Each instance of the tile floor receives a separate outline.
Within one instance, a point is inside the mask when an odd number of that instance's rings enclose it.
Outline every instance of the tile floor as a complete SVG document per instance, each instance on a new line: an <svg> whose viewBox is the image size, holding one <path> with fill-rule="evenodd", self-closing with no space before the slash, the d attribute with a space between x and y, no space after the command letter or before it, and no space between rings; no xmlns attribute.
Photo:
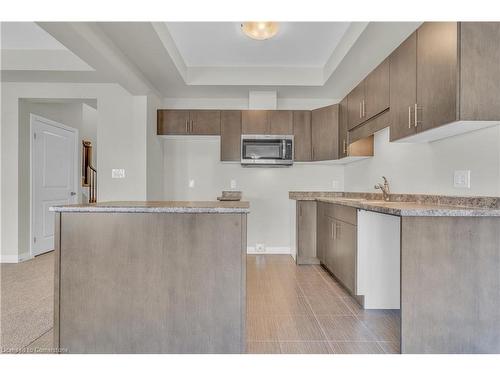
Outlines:
<svg viewBox="0 0 500 375"><path fill-rule="evenodd" d="M304 353L317 354L356 354L399 353L400 310L363 310L351 296L320 266L297 266L289 255L248 255L247 260L247 352L277 354L281 353L296 354ZM53 330L49 329L27 345L22 352L35 353L48 353L52 347Z"/></svg>
<svg viewBox="0 0 500 375"><path fill-rule="evenodd" d="M286 255L249 255L247 259L247 353L308 353L325 354L329 353L348 354L358 354L399 353L400 320L399 310L363 310L351 296L321 266L296 266L292 258Z"/></svg>

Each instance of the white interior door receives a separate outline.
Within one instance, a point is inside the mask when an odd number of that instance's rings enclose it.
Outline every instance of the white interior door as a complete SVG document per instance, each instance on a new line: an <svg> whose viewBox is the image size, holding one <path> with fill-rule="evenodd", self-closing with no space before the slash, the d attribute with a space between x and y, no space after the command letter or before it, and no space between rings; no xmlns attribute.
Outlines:
<svg viewBox="0 0 500 375"><path fill-rule="evenodd" d="M78 134L77 130L38 116L31 115L31 180L32 188L31 211L31 231L32 235L31 244L31 255L35 256L54 249L54 213L49 211L49 207L55 205L77 203L77 146Z"/></svg>

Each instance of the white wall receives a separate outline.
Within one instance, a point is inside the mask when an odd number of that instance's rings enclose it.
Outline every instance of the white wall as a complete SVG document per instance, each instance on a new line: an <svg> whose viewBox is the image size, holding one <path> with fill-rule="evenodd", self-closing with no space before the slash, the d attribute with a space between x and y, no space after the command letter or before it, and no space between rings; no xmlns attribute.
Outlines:
<svg viewBox="0 0 500 375"><path fill-rule="evenodd" d="M250 202L250 213L248 217L248 234L247 243L249 248L253 248L257 243L266 245L268 252L290 252L291 242L290 220L292 213L287 193L292 190L333 190L333 180L337 184L335 190L343 190L343 167L326 163L296 163L291 168L244 168L238 163L220 163L220 137L183 137L164 139L163 149L164 153L164 199L181 200L213 200L220 195L222 190L230 190L231 178L237 181L237 190L243 191L243 199ZM191 109L248 109L248 99L220 98L164 98L162 108ZM282 99L278 98L277 109L313 109L339 102L338 100L317 98L307 99L300 98ZM189 179L195 179L195 188L188 188Z"/></svg>
<svg viewBox="0 0 500 375"><path fill-rule="evenodd" d="M381 180L381 176L385 175L389 180L392 193L410 193L439 194L464 196L479 195L500 196L500 127L493 127L429 143L419 144L389 143L389 128L384 129L375 134L375 144L374 157L345 166L345 191L375 191L372 186ZM471 189L454 188L453 183L454 170L471 170Z"/></svg>
<svg viewBox="0 0 500 375"><path fill-rule="evenodd" d="M98 200L146 200L146 176L147 160L146 123L147 101L131 95L119 85L113 84L36 83L1 82L1 114L2 130L1 137L1 253L2 261L14 261L18 259L21 251L19 244L19 144L19 100L25 98L68 99L97 99L98 140L97 162L98 168ZM125 168L126 175L125 179L111 179L111 168Z"/></svg>
<svg viewBox="0 0 500 375"><path fill-rule="evenodd" d="M220 195L222 190L230 190L230 182L233 178L237 184L236 190L243 191L243 199L250 202L250 213L248 217L248 235L247 242L249 247L253 247L259 242L270 248L268 252L290 252L290 208L288 194L289 190L332 190L332 180L337 181L339 191L343 189L343 167L329 164L305 164L297 163L291 168L244 168L238 163L220 163L220 137L179 137L164 139L164 172L165 200L213 200ZM192 178L195 184L194 188L189 188L189 182Z"/></svg>
<svg viewBox="0 0 500 375"><path fill-rule="evenodd" d="M147 126L146 130L147 134L147 177L147 200L162 200L164 191L163 186L164 181L163 174L163 155L162 142L161 138L157 136L157 109L161 107L160 98L150 94L147 98Z"/></svg>

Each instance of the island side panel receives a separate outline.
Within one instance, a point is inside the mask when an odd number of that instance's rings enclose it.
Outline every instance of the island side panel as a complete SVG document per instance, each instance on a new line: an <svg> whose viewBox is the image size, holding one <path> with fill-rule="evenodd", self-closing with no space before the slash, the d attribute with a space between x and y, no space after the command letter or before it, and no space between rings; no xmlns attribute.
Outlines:
<svg viewBox="0 0 500 375"><path fill-rule="evenodd" d="M53 346L55 349L59 349L59 303L60 281L60 246L61 224L61 213L55 211L54 216L55 216L54 237L54 301L53 322L54 326L53 333Z"/></svg>
<svg viewBox="0 0 500 375"><path fill-rule="evenodd" d="M402 353L500 353L500 270L500 218L492 217L403 217L402 221L401 294Z"/></svg>
<svg viewBox="0 0 500 375"><path fill-rule="evenodd" d="M241 242L241 267L242 271L241 276L241 283L242 287L241 294L241 303L240 301L241 310L240 312L242 317L241 322L241 347L240 353L246 353L246 311L246 282L247 274L246 270L247 264L247 214L242 214L241 217L242 221L241 230L242 241Z"/></svg>
<svg viewBox="0 0 500 375"><path fill-rule="evenodd" d="M239 353L244 347L245 336L243 331L245 315L244 304L245 292L243 237L244 214L117 213L70 213L63 215L61 235L60 326L60 346L66 348L72 353Z"/></svg>

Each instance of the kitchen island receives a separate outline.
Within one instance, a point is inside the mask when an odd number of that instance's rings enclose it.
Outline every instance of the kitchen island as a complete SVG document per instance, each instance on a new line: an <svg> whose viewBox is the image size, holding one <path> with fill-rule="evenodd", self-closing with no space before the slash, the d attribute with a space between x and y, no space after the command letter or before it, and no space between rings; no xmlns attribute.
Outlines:
<svg viewBox="0 0 500 375"><path fill-rule="evenodd" d="M147 202L108 202L86 205L57 206L50 209L55 212L55 275L54 346L70 353L241 353L245 352L246 227L249 204L245 202L206 202L151 201Z"/></svg>
<svg viewBox="0 0 500 375"><path fill-rule="evenodd" d="M401 353L500 353L500 197L461 197L409 194L391 194L389 203L380 194L339 192L289 192L289 198L297 202L297 261L316 259L328 269L364 305L369 297L377 303L391 303L391 307L373 307L391 309L401 308Z"/></svg>

